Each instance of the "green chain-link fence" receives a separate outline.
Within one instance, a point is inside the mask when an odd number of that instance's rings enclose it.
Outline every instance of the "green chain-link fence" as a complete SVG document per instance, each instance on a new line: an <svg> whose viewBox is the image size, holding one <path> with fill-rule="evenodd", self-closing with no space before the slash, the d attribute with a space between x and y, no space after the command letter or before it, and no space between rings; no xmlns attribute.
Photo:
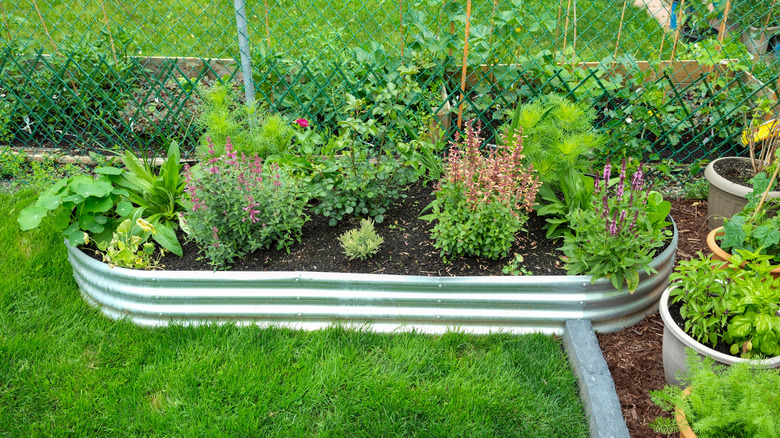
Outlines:
<svg viewBox="0 0 780 438"><path fill-rule="evenodd" d="M608 151L688 162L742 152L738 137L760 98L776 99L780 8L776 0L532 0L368 0L359 2L339 0L249 1L243 5L249 43L242 55L235 11L243 1L156 0L135 5L114 0L20 0L2 3L0 39L0 144L4 158L55 153L77 157L108 153L123 148L158 148L173 137L192 151L202 129L194 122L200 84L222 79L243 85L242 62L250 65L256 99L293 119L305 117L325 131L335 129L350 95L360 98L397 80L399 70L419 83L423 91L401 101L405 109L430 116L451 134L462 120L479 118L491 132L506 121L509 110L519 102L554 91L596 107L599 127L609 134Z"/></svg>

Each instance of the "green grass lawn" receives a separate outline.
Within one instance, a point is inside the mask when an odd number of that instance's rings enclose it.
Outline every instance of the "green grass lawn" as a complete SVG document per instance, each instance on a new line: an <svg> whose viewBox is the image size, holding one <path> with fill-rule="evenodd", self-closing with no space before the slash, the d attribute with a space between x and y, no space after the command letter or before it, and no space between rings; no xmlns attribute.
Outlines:
<svg viewBox="0 0 780 438"><path fill-rule="evenodd" d="M122 31L134 39L133 54L173 56L237 57L236 26L232 2L224 1L197 2L192 0L159 0L152 2L121 2L109 0L103 2L95 0L19 0L4 12L10 16L4 33L20 40L31 41L33 46L43 45L48 53L66 37L77 38L88 30L98 33L109 30L113 33ZM421 20L409 13L412 1L364 0L359 2L339 0L308 0L296 1L268 0L264 2L247 0L246 11L250 28L249 37L254 49L269 40L275 51L286 57L317 56L327 43L333 43L338 47L366 47L371 42L384 43L387 50L400 52L401 42L408 45L419 31L414 24ZM588 61L598 60L614 52L623 3L609 0L577 1L577 50L579 56ZM557 19L559 0L541 0L523 3L518 8L507 0L500 0L500 8L523 17L520 33L520 43L507 48L511 53L535 53L543 49L563 48L563 30L566 26L566 1L556 29L540 34L527 33L536 20ZM643 8L637 8L628 1L618 54L628 53L644 60L655 56L664 34L659 25ZM426 1L424 20L432 32L449 31L449 26L440 11L447 1ZM472 21L474 28L494 22L493 0L473 1ZM567 46L571 47L574 34L574 8L569 13L569 33ZM455 26L455 39L462 42L464 23L460 19ZM35 10L36 4L44 17L43 24ZM466 2L457 2L464 15ZM47 30L53 42L47 41Z"/></svg>
<svg viewBox="0 0 780 438"><path fill-rule="evenodd" d="M507 335L473 336L455 332L439 336L412 334L376 334L336 326L320 332L302 332L279 328L237 327L233 325L147 329L109 320L83 301L75 284L60 235L45 229L23 233L18 230L12 208L20 195L0 194L0 431L0 436L155 436L362 437L416 436L425 437L588 437L588 433L574 378L558 341L543 335L513 336Z"/></svg>

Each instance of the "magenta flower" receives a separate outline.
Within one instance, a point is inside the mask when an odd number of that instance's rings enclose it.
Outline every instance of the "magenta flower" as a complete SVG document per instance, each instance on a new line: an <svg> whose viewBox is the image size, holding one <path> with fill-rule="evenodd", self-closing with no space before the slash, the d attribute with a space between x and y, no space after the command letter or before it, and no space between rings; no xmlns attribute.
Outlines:
<svg viewBox="0 0 780 438"><path fill-rule="evenodd" d="M298 118L300 119L295 120L295 124L296 122L301 128L305 128L309 126L309 124L308 120L303 118Z"/></svg>

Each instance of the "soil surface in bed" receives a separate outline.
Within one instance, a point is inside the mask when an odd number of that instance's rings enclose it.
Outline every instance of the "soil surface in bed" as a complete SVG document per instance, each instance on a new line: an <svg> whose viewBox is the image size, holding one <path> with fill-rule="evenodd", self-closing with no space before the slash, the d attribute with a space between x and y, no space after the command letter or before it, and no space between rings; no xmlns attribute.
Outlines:
<svg viewBox="0 0 780 438"><path fill-rule="evenodd" d="M406 192L407 196L385 213L383 223L375 225L376 231L384 240L377 254L365 261L348 259L337 238L347 231L359 227L359 219L346 219L335 226L329 226L326 218L314 214L304 227L301 242L293 245L288 253L283 250L256 251L233 264L230 270L275 271L309 271L388 274L434 276L472 276L503 275L502 268L518 254L523 257L522 267L531 275L566 275L560 258L561 252L557 250L560 245L545 238L544 219L530 213L525 232L521 232L507 257L497 260L472 257L457 258L448 263L444 262L438 249L434 247L430 234L433 224L420 219L421 212L434 198L431 187L415 185ZM183 244L184 258L169 254L161 260L162 268L168 270L209 270L213 269L199 253L198 248L193 242Z"/></svg>

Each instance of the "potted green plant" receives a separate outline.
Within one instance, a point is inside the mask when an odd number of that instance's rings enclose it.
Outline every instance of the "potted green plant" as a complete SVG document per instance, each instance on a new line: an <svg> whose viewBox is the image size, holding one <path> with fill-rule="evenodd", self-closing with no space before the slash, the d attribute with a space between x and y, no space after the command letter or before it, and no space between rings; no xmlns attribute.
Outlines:
<svg viewBox="0 0 780 438"><path fill-rule="evenodd" d="M780 17L780 3L769 0L738 0L733 5L734 10L733 15L743 25L742 41L750 53L756 53L761 54L766 53L768 47L768 43L771 37L778 32L778 20Z"/></svg>
<svg viewBox="0 0 780 438"><path fill-rule="evenodd" d="M744 363L729 367L720 366L710 359L701 358L690 350L686 360L689 371L685 380L688 386L684 388L674 385L665 386L662 390L650 391L650 397L653 402L667 412L673 413L674 418L658 417L649 426L657 432L668 434L679 433L680 438L694 438L736 436L745 437L776 437L780 426L780 374L772 370L757 368Z"/></svg>
<svg viewBox="0 0 780 438"><path fill-rule="evenodd" d="M779 198L769 199L769 194L775 184L780 166L776 166L770 179L763 171L759 173L751 180L753 184L753 190L747 194L746 198L748 202L740 213L724 220L724 226L712 230L708 236L707 243L716 260L725 261L729 258L729 254L737 252L754 257L765 257L772 265L780 265L780 221L780 216L772 214L780 203ZM780 266L770 271L775 277L780 276Z"/></svg>
<svg viewBox="0 0 780 438"><path fill-rule="evenodd" d="M708 0L687 0L685 3L685 8L681 13L681 25L680 29L683 40L692 43L700 41L704 39L718 35L718 28L713 25L723 13L725 2L715 2Z"/></svg>
<svg viewBox="0 0 780 438"><path fill-rule="evenodd" d="M708 197L708 214L707 223L710 230L721 227L725 218L729 218L743 210L748 201L748 194L752 192L750 180L758 174L767 170L774 163L776 152L780 146L780 130L773 107L773 103L766 99L760 99L757 103L752 118L749 122L745 116L745 129L740 142L749 149L750 157L724 157L714 160L706 167L704 175L709 184ZM771 190L767 195L768 199L780 197L780 191ZM765 120L774 116L776 120Z"/></svg>
<svg viewBox="0 0 780 438"><path fill-rule="evenodd" d="M670 277L672 284L662 293L659 309L664 325L663 344L662 348L665 377L668 384L680 384L679 376L686 371L685 349L690 348L700 355L710 358L719 363L728 365L740 362L750 361L762 366L776 368L780 366L780 280L769 275L771 267L766 256L759 256L747 261L747 270L742 267L743 260L739 254L727 262L718 262L699 253L699 258L680 262Z"/></svg>

